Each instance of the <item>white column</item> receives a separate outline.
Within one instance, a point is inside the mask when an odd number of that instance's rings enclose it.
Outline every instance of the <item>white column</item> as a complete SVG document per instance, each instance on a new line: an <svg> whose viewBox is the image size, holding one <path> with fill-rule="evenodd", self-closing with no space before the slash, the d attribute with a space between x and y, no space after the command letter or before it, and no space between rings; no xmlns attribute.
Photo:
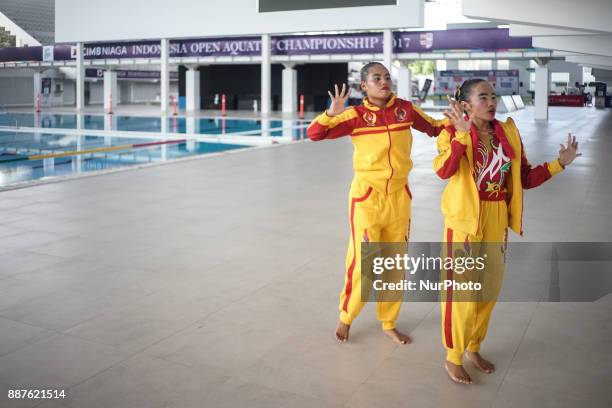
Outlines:
<svg viewBox="0 0 612 408"><path fill-rule="evenodd" d="M33 79L33 95L34 107L36 110L38 102L42 105L42 85L41 83L42 73L38 71L37 70L34 74Z"/></svg>
<svg viewBox="0 0 612 408"><path fill-rule="evenodd" d="M294 120L292 119L283 119L282 122L282 135L283 139L285 139L289 141L294 140L293 136L294 128L293 130Z"/></svg>
<svg viewBox="0 0 612 408"><path fill-rule="evenodd" d="M196 66L189 66L186 72L185 90L186 94L186 110L189 112L193 112L201 110L200 99L200 72Z"/></svg>
<svg viewBox="0 0 612 408"><path fill-rule="evenodd" d="M295 113L297 109L297 71L292 63L285 63L284 66L285 67L282 72L282 113Z"/></svg>
<svg viewBox="0 0 612 408"><path fill-rule="evenodd" d="M397 81L397 96L404 99L410 100L412 96L411 79L411 72L409 68L409 61L401 61L400 64Z"/></svg>
<svg viewBox="0 0 612 408"><path fill-rule="evenodd" d="M262 118L261 121L261 136L266 138L270 137L270 119L268 118Z"/></svg>
<svg viewBox="0 0 612 408"><path fill-rule="evenodd" d="M200 133L200 117L188 116L185 118L186 122L186 130L187 134L196 134Z"/></svg>
<svg viewBox="0 0 612 408"><path fill-rule="evenodd" d="M535 90L535 120L548 120L548 101L550 77L549 69L546 63L541 64L539 62L535 70L536 81Z"/></svg>
<svg viewBox="0 0 612 408"><path fill-rule="evenodd" d="M103 94L104 102L104 110L107 114L110 110L114 111L119 102L119 95L117 83L117 72L111 69L104 70Z"/></svg>
<svg viewBox="0 0 612 408"><path fill-rule="evenodd" d="M105 114L104 117L104 131L109 132L113 130L117 130L117 115ZM107 146L111 146L112 144L112 136L108 135L104 135L104 145Z"/></svg>
<svg viewBox="0 0 612 408"><path fill-rule="evenodd" d="M169 39L161 39L160 56L160 97L161 111L162 115L168 112L169 92Z"/></svg>
<svg viewBox="0 0 612 408"><path fill-rule="evenodd" d="M79 130L83 130L84 128L84 115L82 114L77 113L76 116L76 129Z"/></svg>
<svg viewBox="0 0 612 408"><path fill-rule="evenodd" d="M270 113L271 93L271 59L270 38L270 34L262 34L261 39L261 100L260 107L262 116Z"/></svg>
<svg viewBox="0 0 612 408"><path fill-rule="evenodd" d="M387 69L391 72L392 57L393 51L393 38L391 29L385 29L383 32L383 63Z"/></svg>
<svg viewBox="0 0 612 408"><path fill-rule="evenodd" d="M168 133L169 131L169 118L166 112L163 112L161 117L160 120L160 125L161 133L164 134Z"/></svg>
<svg viewBox="0 0 612 408"><path fill-rule="evenodd" d="M76 109L78 113L83 110L85 101L84 98L84 85L85 75L84 62L83 47L83 43L79 42L76 45L76 73L75 77L76 83Z"/></svg>

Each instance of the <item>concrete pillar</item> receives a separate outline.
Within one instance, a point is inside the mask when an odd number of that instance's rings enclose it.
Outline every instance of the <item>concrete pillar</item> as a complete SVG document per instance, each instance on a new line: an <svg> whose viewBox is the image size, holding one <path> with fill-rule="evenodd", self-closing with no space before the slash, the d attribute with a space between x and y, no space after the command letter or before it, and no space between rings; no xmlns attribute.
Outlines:
<svg viewBox="0 0 612 408"><path fill-rule="evenodd" d="M282 72L282 113L296 113L297 109L297 71L292 63L285 63L284 66L285 67Z"/></svg>
<svg viewBox="0 0 612 408"><path fill-rule="evenodd" d="M401 98L409 100L412 98L412 94L411 81L412 81L410 68L409 67L409 61L401 61L400 64L397 81L397 96Z"/></svg>
<svg viewBox="0 0 612 408"><path fill-rule="evenodd" d="M271 57L270 34L262 34L261 39L261 100L260 107L262 115L266 115L270 113L271 93Z"/></svg>
<svg viewBox="0 0 612 408"><path fill-rule="evenodd" d="M42 73L38 71L37 70L34 74L33 79L33 98L35 111L39 103L42 107L42 86L41 81L42 77Z"/></svg>
<svg viewBox="0 0 612 408"><path fill-rule="evenodd" d="M186 90L186 110L189 112L193 112L201 110L200 97L200 72L197 68L197 66L190 66L186 72Z"/></svg>
<svg viewBox="0 0 612 408"><path fill-rule="evenodd" d="M186 122L186 130L187 134L199 134L200 132L200 117L188 116L185 118Z"/></svg>
<svg viewBox="0 0 612 408"><path fill-rule="evenodd" d="M164 112L161 117L160 120L160 129L162 134L165 134L169 132L169 119L168 115Z"/></svg>
<svg viewBox="0 0 612 408"><path fill-rule="evenodd" d="M115 130L117 130L117 116L115 115L109 114L105 114L104 117L104 130L108 132ZM112 144L112 136L108 135L104 136L104 145L107 146L111 146Z"/></svg>
<svg viewBox="0 0 612 408"><path fill-rule="evenodd" d="M282 138L287 140L288 141L295 140L293 136L294 128L293 130L294 120L292 119L283 119L282 122Z"/></svg>
<svg viewBox="0 0 612 408"><path fill-rule="evenodd" d="M161 43L160 54L160 106L162 116L168 112L169 96L169 39L163 39L159 42Z"/></svg>
<svg viewBox="0 0 612 408"><path fill-rule="evenodd" d="M166 144L164 144L160 146L161 160L162 161L167 161L168 159L168 145Z"/></svg>
<svg viewBox="0 0 612 408"><path fill-rule="evenodd" d="M76 44L76 73L75 77L76 85L75 83L76 93L76 111L79 112L83 110L85 101L84 97L85 75L83 45L82 41Z"/></svg>
<svg viewBox="0 0 612 408"><path fill-rule="evenodd" d="M392 59L393 55L393 37L391 29L384 29L383 32L383 63L387 69L391 72Z"/></svg>
<svg viewBox="0 0 612 408"><path fill-rule="evenodd" d="M104 70L103 87L103 95L104 111L107 113L111 111L114 111L120 100L119 95L117 83L117 72L111 69Z"/></svg>
<svg viewBox="0 0 612 408"><path fill-rule="evenodd" d="M81 173L83 168L83 155L79 154L75 156L74 156L72 160L72 168L73 172L77 173ZM76 151L80 151L84 149L84 142L85 136L81 134L80 134L78 135L77 136L77 140L76 144L77 146Z"/></svg>
<svg viewBox="0 0 612 408"><path fill-rule="evenodd" d="M261 137L267 138L271 137L270 128L270 119L268 118L262 118L261 123Z"/></svg>
<svg viewBox="0 0 612 408"><path fill-rule="evenodd" d="M43 160L43 170L44 174L46 177L53 176L55 172L54 165L55 158L46 158L44 159Z"/></svg>
<svg viewBox="0 0 612 408"><path fill-rule="evenodd" d="M535 71L536 80L535 91L535 120L548 120L548 100L550 81L550 76L549 69L547 65L547 61L537 61L537 65Z"/></svg>

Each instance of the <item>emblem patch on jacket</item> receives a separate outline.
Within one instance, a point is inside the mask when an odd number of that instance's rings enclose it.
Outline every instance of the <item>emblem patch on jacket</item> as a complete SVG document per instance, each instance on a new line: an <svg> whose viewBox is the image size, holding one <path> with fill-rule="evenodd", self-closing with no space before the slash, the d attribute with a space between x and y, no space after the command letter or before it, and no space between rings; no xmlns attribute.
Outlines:
<svg viewBox="0 0 612 408"><path fill-rule="evenodd" d="M401 122L405 121L407 116L407 112L402 108L400 107L396 107L394 110L394 111L396 118L397 121Z"/></svg>
<svg viewBox="0 0 612 408"><path fill-rule="evenodd" d="M369 111L368 111L364 113L363 118L367 125L368 126L375 126L376 124L376 116L373 112Z"/></svg>

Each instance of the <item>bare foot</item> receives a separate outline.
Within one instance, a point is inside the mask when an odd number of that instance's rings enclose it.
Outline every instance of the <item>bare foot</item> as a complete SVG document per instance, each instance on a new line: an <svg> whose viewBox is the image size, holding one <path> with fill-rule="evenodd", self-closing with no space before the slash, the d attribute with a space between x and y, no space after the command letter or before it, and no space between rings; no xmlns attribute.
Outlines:
<svg viewBox="0 0 612 408"><path fill-rule="evenodd" d="M462 365L457 365L447 361L445 363L445 368L449 376L454 382L462 384L472 384L472 380L468 373L465 370Z"/></svg>
<svg viewBox="0 0 612 408"><path fill-rule="evenodd" d="M388 330L384 330L384 333L388 335L392 339L399 344L403 345L412 343L412 339L408 336L403 334L395 329L392 329Z"/></svg>
<svg viewBox="0 0 612 408"><path fill-rule="evenodd" d="M494 364L487 360L482 357L478 352L474 352L466 351L465 355L477 368L484 372L488 374L495 372L495 368Z"/></svg>
<svg viewBox="0 0 612 408"><path fill-rule="evenodd" d="M347 342L349 337L349 335L350 325L344 324L343 322L339 321L335 332L335 337L338 342L343 343Z"/></svg>

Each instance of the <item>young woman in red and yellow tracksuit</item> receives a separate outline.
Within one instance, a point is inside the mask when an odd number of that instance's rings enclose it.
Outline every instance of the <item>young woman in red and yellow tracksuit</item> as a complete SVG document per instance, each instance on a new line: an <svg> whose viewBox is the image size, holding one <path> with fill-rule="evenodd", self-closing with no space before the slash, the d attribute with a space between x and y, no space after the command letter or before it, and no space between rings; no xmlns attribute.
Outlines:
<svg viewBox="0 0 612 408"><path fill-rule="evenodd" d="M482 292L472 298L465 293L453 293L452 287L442 294L441 310L442 314L442 339L447 352L445 367L450 377L456 382L470 384L472 379L462 366L463 354L478 368L487 373L492 373L496 367L482 357L479 351L486 334L490 317L503 279L505 245L508 227L522 236L523 189L535 188L560 172L578 156L576 139L569 135L567 148L562 144L558 159L532 168L527 160L519 132L511 118L503 122L495 120L496 105L495 90L486 80L474 79L465 82L457 91L452 111L444 113L452 123L440 133L437 142L439 154L434 160L434 168L439 177L449 180L443 194L441 207L445 222L443 241L443 257L476 257L486 255L482 274L460 274L451 269L442 271L442 278L457 281L466 281L468 276L480 276L483 281Z"/></svg>
<svg viewBox="0 0 612 408"><path fill-rule="evenodd" d="M351 232L346 260L346 276L339 303L340 314L335 336L341 343L348 340L350 325L360 312L365 303L361 291L361 242L406 242L409 235L411 196L407 178L412 166L410 155L412 143L411 127L435 137L447 122L432 119L411 103L395 97L391 91L391 79L388 71L381 63L368 63L361 69L361 88L367 96L361 105L345 109L345 103L350 93L343 84L341 91L335 86L335 94L328 92L331 98L331 105L328 110L315 118L309 126L307 132L309 139L316 141L350 135L354 146L353 164L355 176L351 186L349 200L349 216ZM401 344L410 343L410 338L396 330L396 322L402 301L378 301L377 306L377 317L381 321L383 331Z"/></svg>

